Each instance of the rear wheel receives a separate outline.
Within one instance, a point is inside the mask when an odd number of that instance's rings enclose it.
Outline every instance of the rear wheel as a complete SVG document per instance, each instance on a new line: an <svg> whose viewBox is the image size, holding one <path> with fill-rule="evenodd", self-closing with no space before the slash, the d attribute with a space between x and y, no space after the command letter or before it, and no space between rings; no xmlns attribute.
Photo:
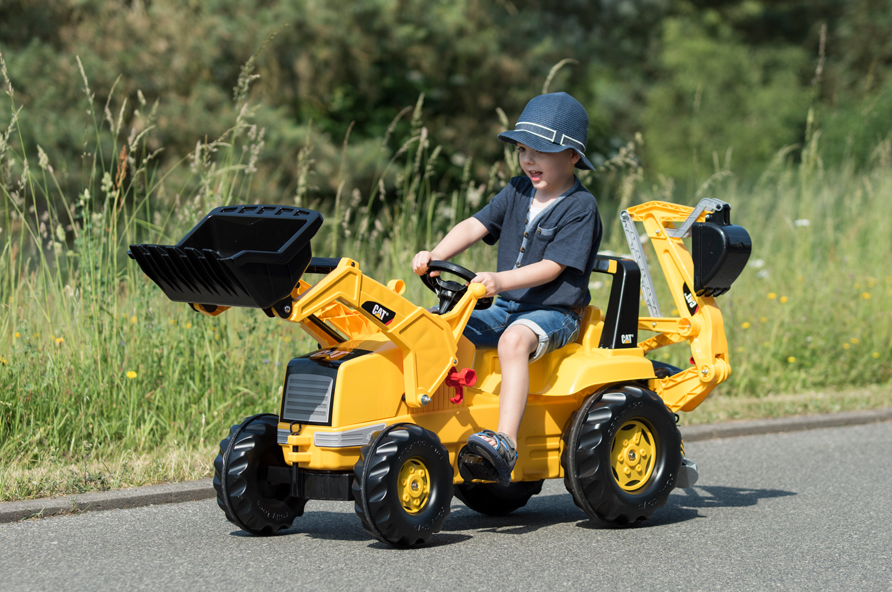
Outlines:
<svg viewBox="0 0 892 592"><path fill-rule="evenodd" d="M231 427L229 436L220 443L220 452L214 462L215 471L213 485L217 493L217 502L229 521L247 532L258 535L269 535L291 526L295 518L301 516L307 499L291 496L291 488L289 483L271 483L268 479L269 467L287 467L277 440L278 416L271 414L263 414L247 418L240 424Z"/></svg>
<svg viewBox="0 0 892 592"><path fill-rule="evenodd" d="M470 508L480 513L492 516L504 516L526 505L531 497L541 492L544 480L526 482L522 481L503 486L496 483L463 483L455 486L455 496Z"/></svg>
<svg viewBox="0 0 892 592"><path fill-rule="evenodd" d="M603 393L590 396L571 419L570 425L564 434L564 450L561 460L565 476L565 484L577 505L593 520L602 525L623 526L649 518L657 508L665 504L676 483L681 462L681 437L673 415L658 396L649 390L633 384L610 389Z"/></svg>
<svg viewBox="0 0 892 592"><path fill-rule="evenodd" d="M434 433L413 424L395 424L378 433L369 445L362 447L360 459L354 467L353 493L355 500L355 510L367 532L382 542L399 547L410 547L425 543L434 533L439 532L449 511L453 493L453 471L447 451Z"/></svg>

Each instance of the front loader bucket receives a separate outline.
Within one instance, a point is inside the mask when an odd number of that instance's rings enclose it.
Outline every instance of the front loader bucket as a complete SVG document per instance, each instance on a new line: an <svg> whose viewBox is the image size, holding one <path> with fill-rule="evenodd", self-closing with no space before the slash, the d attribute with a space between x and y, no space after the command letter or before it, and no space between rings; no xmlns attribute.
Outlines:
<svg viewBox="0 0 892 592"><path fill-rule="evenodd" d="M146 244L132 245L128 253L172 301L223 306L267 308L288 296L306 270L312 257L310 241L322 224L322 216L317 212L294 207L259 205L221 207L214 209L175 246Z"/></svg>

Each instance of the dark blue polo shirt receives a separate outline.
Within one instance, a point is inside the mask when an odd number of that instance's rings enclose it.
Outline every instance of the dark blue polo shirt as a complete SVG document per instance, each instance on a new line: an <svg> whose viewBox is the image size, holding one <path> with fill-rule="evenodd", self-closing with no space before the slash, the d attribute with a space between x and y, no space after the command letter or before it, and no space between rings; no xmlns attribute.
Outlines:
<svg viewBox="0 0 892 592"><path fill-rule="evenodd" d="M531 220L529 210L535 190L529 178L523 175L511 179L506 187L473 217L483 223L489 233L483 240L489 245L499 241L497 271L502 272L532 264L547 259L566 266L563 272L553 281L536 287L503 292L499 296L516 302L572 308L582 307L590 302L588 283L602 237L602 226L595 197L578 180L570 191L557 199Z"/></svg>

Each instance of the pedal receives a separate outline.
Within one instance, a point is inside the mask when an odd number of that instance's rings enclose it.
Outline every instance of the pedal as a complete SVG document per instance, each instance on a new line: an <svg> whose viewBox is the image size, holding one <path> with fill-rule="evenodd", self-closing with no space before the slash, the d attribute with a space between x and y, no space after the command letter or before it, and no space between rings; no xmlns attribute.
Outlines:
<svg viewBox="0 0 892 592"><path fill-rule="evenodd" d="M486 481L498 481L498 474L496 470L490 462L478 455L469 452L467 447L463 447L459 453L457 462L460 474L463 479L468 482L475 480Z"/></svg>

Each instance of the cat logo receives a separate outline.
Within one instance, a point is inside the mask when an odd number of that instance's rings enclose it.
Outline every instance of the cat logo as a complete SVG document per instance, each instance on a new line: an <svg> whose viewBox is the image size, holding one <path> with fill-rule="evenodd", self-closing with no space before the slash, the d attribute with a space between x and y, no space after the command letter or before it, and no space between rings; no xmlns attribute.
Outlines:
<svg viewBox="0 0 892 592"><path fill-rule="evenodd" d="M362 308L371 314L384 324L387 325L394 319L395 313L391 310L375 302L368 301L361 304Z"/></svg>
<svg viewBox="0 0 892 592"><path fill-rule="evenodd" d="M624 344L632 344L633 342L634 334L624 334L622 335L621 336L621 343Z"/></svg>
<svg viewBox="0 0 892 592"><path fill-rule="evenodd" d="M683 284L683 293L686 305L690 314L693 315L698 311L698 304L693 294L690 290L686 284Z"/></svg>

